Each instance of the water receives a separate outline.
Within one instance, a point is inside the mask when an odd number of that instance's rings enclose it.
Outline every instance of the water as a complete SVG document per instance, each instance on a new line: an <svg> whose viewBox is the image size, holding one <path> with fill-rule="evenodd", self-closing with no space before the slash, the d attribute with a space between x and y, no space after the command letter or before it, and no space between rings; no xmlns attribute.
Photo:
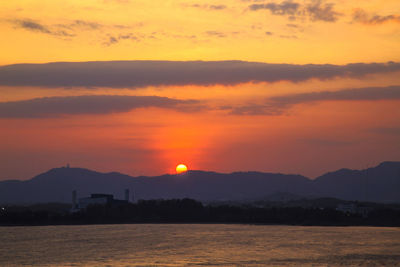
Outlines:
<svg viewBox="0 0 400 267"><path fill-rule="evenodd" d="M400 228L350 227L315 227L281 226L231 225L163 224L134 224L128 225L51 226L35 227L0 227L0 266L197 266L400 266Z"/></svg>

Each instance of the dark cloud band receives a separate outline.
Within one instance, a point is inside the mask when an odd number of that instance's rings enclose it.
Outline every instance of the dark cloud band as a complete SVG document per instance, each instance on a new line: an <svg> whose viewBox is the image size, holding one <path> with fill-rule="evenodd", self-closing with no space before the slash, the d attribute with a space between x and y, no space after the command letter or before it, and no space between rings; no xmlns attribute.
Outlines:
<svg viewBox="0 0 400 267"><path fill-rule="evenodd" d="M310 93L293 94L268 98L265 102L266 103L243 106L231 107L230 113L237 115L280 115L286 113L291 108L296 105L314 102L339 101L370 101L393 100L400 100L400 86L390 86L388 87L371 87L365 88L347 89L336 91L310 92Z"/></svg>
<svg viewBox="0 0 400 267"><path fill-rule="evenodd" d="M308 102L327 101L368 101L385 100L400 99L400 86L391 86L387 87L372 87L351 89L347 89L336 91L330 91L314 92L288 95L284 96L277 96L268 99L275 103L295 104Z"/></svg>
<svg viewBox="0 0 400 267"><path fill-rule="evenodd" d="M309 4L305 5L296 2L290 1L284 1L280 3L275 3L275 2L251 4L248 8L252 11L256 11L265 9L270 11L272 15L289 16L289 19L294 20L298 17L304 17L308 16L312 21L336 22L342 14L334 10L334 3L325 3L325 1L319 0L312 0Z"/></svg>
<svg viewBox="0 0 400 267"><path fill-rule="evenodd" d="M0 118L27 118L58 117L66 115L93 114L105 114L123 112L127 112L139 108L153 107L176 110L182 112L192 112L206 109L211 110L216 109L236 115L260 115L275 116L284 114L295 105L315 102L338 101L369 101L392 100L400 100L400 86L390 86L388 87L374 87L317 92L285 95L268 98L265 102L242 106L231 106L215 107L207 106L199 101L195 100L182 100L164 97L150 96L130 96L108 95L92 95L61 97L51 97L39 98L28 100L9 102L0 102Z"/></svg>
<svg viewBox="0 0 400 267"><path fill-rule="evenodd" d="M65 62L41 64L21 64L4 66L0 67L0 86L26 86L55 88L70 87L97 87L120 88L137 88L151 86L173 86L196 85L206 86L218 84L225 85L232 85L249 82L273 82L284 81L299 82L311 79L318 79L323 80L338 77L344 77L359 78L369 74L386 73L400 70L400 63L391 62L387 63L360 63L344 65L313 65L273 64L239 61L114 61L106 61L102 62Z"/></svg>
<svg viewBox="0 0 400 267"><path fill-rule="evenodd" d="M29 118L52 117L57 117L65 115L92 114L104 114L122 112L127 112L131 110L139 108L154 107L172 109L179 111L193 111L198 105L198 101L192 100L182 100L153 96L130 96L108 95L87 95L83 96L57 97L49 97L32 99L28 100L0 103L0 118Z"/></svg>

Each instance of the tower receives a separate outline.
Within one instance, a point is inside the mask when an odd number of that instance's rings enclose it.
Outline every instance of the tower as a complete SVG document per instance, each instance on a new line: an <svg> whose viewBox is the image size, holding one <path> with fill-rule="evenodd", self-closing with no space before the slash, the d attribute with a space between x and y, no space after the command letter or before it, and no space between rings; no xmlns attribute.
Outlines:
<svg viewBox="0 0 400 267"><path fill-rule="evenodd" d="M78 208L77 207L77 192L78 191L74 190L72 192L72 209Z"/></svg>
<svg viewBox="0 0 400 267"><path fill-rule="evenodd" d="M125 189L125 201L129 202L129 189Z"/></svg>

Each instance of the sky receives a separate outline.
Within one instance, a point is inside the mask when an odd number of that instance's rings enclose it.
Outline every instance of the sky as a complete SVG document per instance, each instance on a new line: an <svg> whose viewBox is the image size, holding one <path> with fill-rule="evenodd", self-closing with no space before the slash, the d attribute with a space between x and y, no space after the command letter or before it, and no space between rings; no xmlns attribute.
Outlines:
<svg viewBox="0 0 400 267"><path fill-rule="evenodd" d="M260 0L185 1L133 0L16 0L0 2L0 139L0 180L27 179L55 167L69 165L105 172L115 171L135 176L174 173L176 164L183 163L190 169L224 172L257 171L301 174L311 178L342 168L362 169L374 166L383 161L400 161L400 2L396 0L294 0L290 1Z"/></svg>

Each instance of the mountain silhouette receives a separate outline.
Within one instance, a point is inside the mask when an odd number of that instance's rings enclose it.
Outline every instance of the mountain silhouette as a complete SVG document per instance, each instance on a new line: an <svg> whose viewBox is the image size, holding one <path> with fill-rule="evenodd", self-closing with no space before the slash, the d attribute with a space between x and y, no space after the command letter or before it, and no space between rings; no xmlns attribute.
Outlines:
<svg viewBox="0 0 400 267"><path fill-rule="evenodd" d="M71 191L77 190L79 197L86 197L93 193L105 193L112 194L118 199L123 199L124 189L129 188L136 199L151 199L190 198L202 201L214 201L263 199L267 196L280 192L309 197L333 197L348 200L370 201L377 202L400 202L400 162L384 162L375 167L363 170L355 170L343 169L325 174L313 180L300 175L293 175L257 172L236 172L228 174L202 171L189 171L183 174L173 175L168 174L154 177L133 177L116 172L102 173L80 168L55 168L26 181L10 180L0 182L0 203L7 204L21 204L51 202L58 202L71 203Z"/></svg>

